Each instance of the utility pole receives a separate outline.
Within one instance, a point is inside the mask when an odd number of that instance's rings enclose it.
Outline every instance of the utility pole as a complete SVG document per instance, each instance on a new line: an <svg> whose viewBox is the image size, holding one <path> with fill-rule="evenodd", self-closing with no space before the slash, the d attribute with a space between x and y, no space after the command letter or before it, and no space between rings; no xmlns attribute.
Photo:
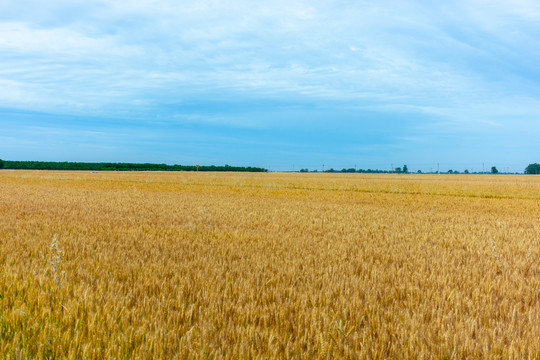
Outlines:
<svg viewBox="0 0 540 360"><path fill-rule="evenodd" d="M323 163L322 168L322 172L324 172L324 169L325 165Z"/></svg>

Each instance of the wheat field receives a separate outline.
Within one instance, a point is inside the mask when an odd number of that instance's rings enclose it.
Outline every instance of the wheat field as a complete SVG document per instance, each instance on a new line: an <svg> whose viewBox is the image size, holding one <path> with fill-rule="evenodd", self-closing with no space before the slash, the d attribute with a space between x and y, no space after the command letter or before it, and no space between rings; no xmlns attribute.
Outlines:
<svg viewBox="0 0 540 360"><path fill-rule="evenodd" d="M156 173L9 171L0 172L0 357L7 359L62 358L71 359L377 359L540 359L540 176L350 174L216 173Z"/></svg>

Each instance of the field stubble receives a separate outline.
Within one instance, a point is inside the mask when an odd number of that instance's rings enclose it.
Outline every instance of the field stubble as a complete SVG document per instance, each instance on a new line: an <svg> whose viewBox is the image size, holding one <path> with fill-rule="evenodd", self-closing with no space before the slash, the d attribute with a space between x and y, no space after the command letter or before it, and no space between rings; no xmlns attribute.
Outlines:
<svg viewBox="0 0 540 360"><path fill-rule="evenodd" d="M365 358L540 358L540 177L512 176L308 174L30 172L32 171L0 171L0 353L7 358Z"/></svg>

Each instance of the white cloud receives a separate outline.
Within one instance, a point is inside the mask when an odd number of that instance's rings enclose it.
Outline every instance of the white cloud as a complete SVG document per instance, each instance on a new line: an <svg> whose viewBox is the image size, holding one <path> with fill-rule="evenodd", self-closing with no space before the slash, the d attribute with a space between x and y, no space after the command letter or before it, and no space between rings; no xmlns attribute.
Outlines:
<svg viewBox="0 0 540 360"><path fill-rule="evenodd" d="M531 28L538 34L538 26L533 23L540 8L535 2L522 0L509 9L505 2L481 0L442 5L409 1L358 2L352 1L278 1L255 4L245 1L93 1L54 1L25 3L8 1L0 5L0 50L4 55L0 60L0 73L2 84L2 106L64 112L140 116L162 111L162 106L198 98L299 100L303 102L344 101L361 106L405 107L437 115L453 108L474 108L475 103L496 103L510 95L517 96L538 90L538 80L524 80L523 75L512 73L512 57L519 50L527 63L527 54L538 51ZM520 42L507 45L508 38L517 34ZM536 69L525 64L524 73ZM521 17L524 22L515 22L511 17Z"/></svg>

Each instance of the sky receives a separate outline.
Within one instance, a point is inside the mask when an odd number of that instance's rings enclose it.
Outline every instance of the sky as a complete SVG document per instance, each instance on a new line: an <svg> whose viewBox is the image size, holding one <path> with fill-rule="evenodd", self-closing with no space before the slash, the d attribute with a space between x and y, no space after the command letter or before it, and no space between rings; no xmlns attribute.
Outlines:
<svg viewBox="0 0 540 360"><path fill-rule="evenodd" d="M529 164L540 160L540 2L533 0L394 1L304 0L247 1L243 0L84 0L1 0L0 11L0 158L7 160L76 161L101 162L145 162L190 165L260 166L276 171L354 168L387 170L407 163L409 170L444 171L448 169L478 171L496 166L501 171L522 171Z"/></svg>

